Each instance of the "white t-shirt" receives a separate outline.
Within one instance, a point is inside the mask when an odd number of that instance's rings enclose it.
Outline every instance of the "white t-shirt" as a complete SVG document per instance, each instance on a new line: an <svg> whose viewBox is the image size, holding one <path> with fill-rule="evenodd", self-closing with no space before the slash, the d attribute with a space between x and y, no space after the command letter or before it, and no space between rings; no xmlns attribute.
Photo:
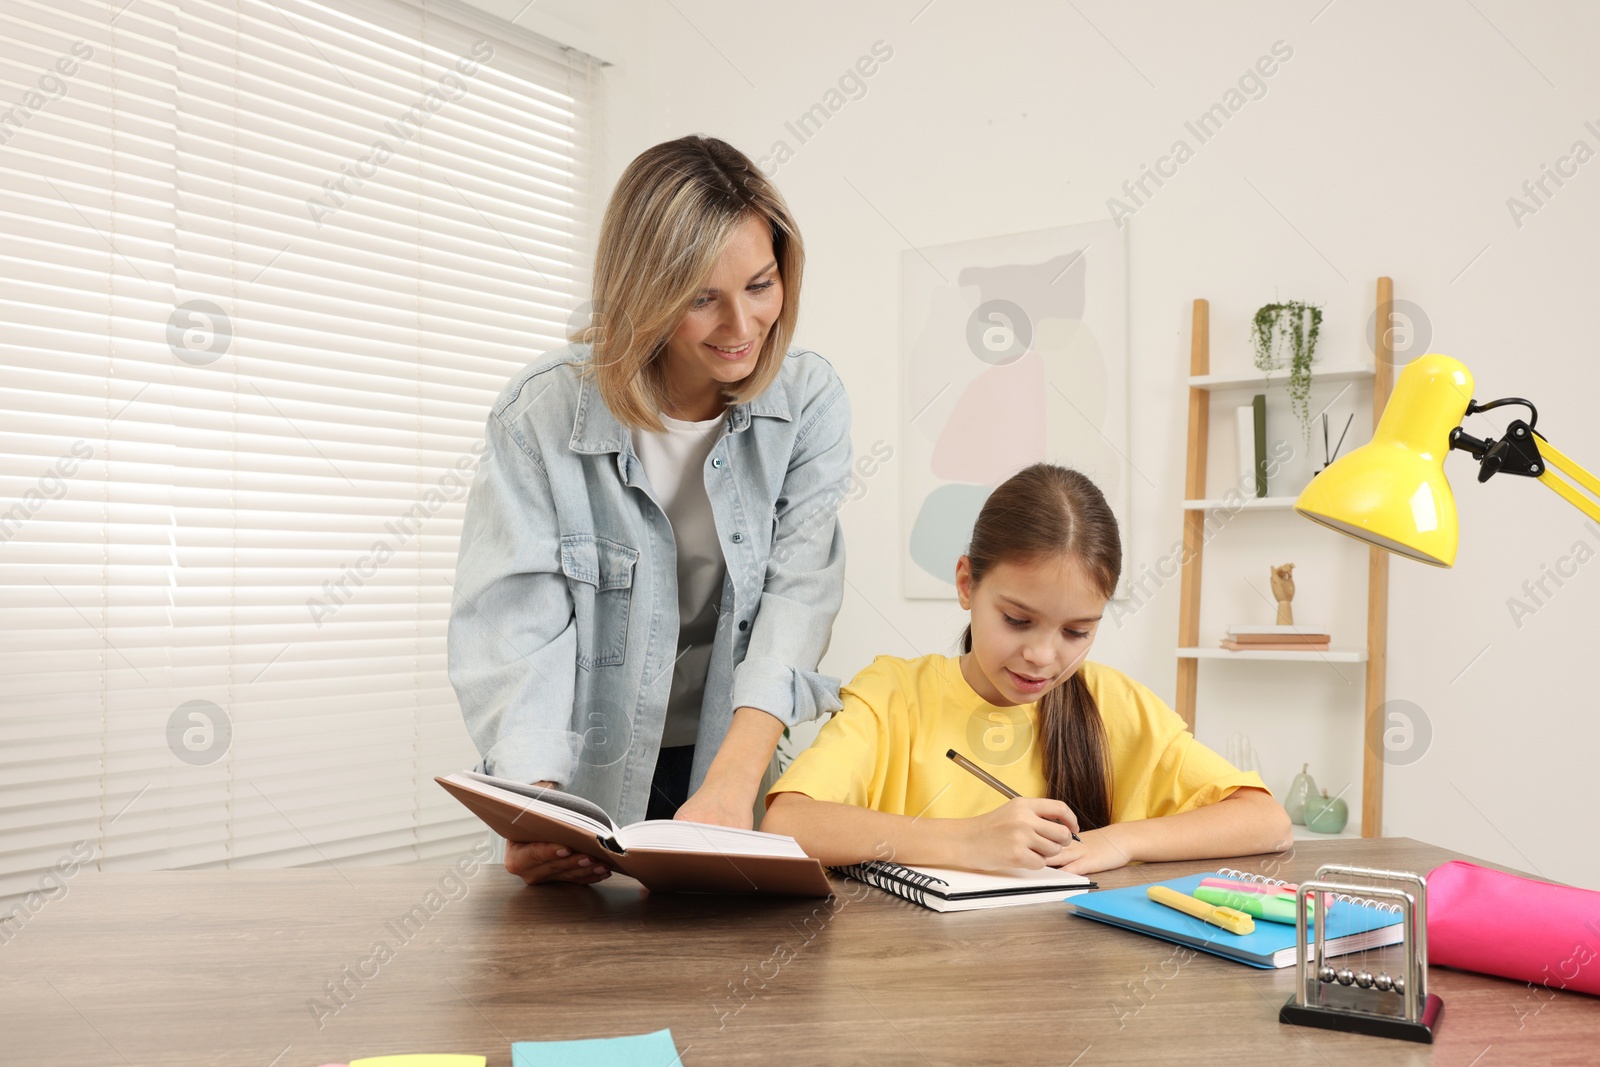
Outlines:
<svg viewBox="0 0 1600 1067"><path fill-rule="evenodd" d="M686 422L661 415L665 433L633 429L633 444L655 496L671 523L677 550L676 565L680 627L661 746L668 747L695 744L726 568L704 479L704 466L726 420L723 415L701 422Z"/></svg>

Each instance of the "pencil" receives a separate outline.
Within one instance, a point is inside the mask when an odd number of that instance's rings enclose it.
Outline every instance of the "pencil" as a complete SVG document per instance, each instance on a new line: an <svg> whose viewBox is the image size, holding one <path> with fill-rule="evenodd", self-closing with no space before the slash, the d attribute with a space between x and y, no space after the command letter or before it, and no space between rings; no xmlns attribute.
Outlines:
<svg viewBox="0 0 1600 1067"><path fill-rule="evenodd" d="M947 757L966 770L1008 798L1013 799L1020 797L1019 793L960 754L954 748L947 750ZM1076 833L1069 830L1072 840L1079 842L1082 840Z"/></svg>

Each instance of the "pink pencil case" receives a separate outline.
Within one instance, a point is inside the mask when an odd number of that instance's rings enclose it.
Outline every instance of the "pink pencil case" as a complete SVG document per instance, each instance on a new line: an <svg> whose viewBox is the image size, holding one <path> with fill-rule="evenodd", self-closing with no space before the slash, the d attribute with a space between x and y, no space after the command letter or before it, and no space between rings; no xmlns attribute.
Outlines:
<svg viewBox="0 0 1600 1067"><path fill-rule="evenodd" d="M1600 892L1562 886L1487 869L1464 861L1452 861L1435 868L1427 877L1427 928L1429 964L1494 975L1546 986L1600 995Z"/></svg>

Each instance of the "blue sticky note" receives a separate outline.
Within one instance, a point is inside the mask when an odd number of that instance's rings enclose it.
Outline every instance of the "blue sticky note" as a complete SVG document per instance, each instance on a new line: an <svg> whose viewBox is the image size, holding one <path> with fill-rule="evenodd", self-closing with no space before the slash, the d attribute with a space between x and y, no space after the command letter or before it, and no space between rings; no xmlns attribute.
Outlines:
<svg viewBox="0 0 1600 1067"><path fill-rule="evenodd" d="M514 1042L512 1046L513 1067L681 1067L681 1061L669 1028L651 1033L610 1038L540 1042Z"/></svg>

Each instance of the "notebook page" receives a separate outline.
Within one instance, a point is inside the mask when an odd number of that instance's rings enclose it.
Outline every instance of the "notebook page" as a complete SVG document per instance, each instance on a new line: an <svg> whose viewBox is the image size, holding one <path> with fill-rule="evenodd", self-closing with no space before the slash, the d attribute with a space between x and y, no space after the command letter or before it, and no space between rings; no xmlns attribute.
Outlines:
<svg viewBox="0 0 1600 1067"><path fill-rule="evenodd" d="M1004 869L988 871L905 865L908 869L941 879L949 885L942 887L935 885L933 889L945 895L991 892L998 890L1014 890L1025 886L1036 885L1041 889L1078 887L1091 885L1092 881L1085 877L1053 868L1033 869Z"/></svg>

